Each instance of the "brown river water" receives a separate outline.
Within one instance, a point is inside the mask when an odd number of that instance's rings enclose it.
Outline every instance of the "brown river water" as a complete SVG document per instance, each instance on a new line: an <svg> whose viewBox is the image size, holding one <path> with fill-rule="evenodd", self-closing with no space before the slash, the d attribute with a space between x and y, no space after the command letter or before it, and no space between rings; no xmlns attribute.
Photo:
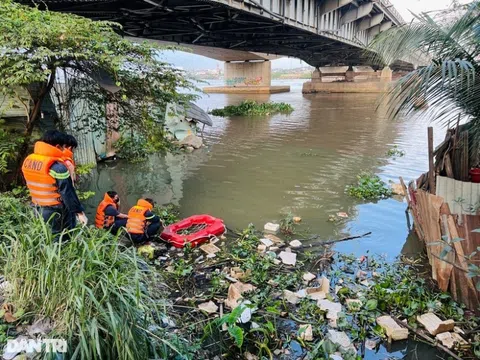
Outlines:
<svg viewBox="0 0 480 360"><path fill-rule="evenodd" d="M126 212L142 195L152 197L160 204L173 203L180 206L182 216L206 213L223 218L229 228L242 229L252 222L260 230L267 221L279 221L288 211L303 218L299 230L318 235L318 239L305 242L312 244L312 251L323 240L371 232L369 237L337 244L335 250L360 255L368 252L383 255L391 261L401 253L411 254L420 248L415 238L409 234L405 212L406 204L402 199L393 198L370 204L345 195L345 186L354 182L358 173L365 170L378 174L385 181L397 181L400 175L407 181L416 178L428 168L427 149L427 122L422 115L394 121L387 118L385 106L379 106L379 96L374 94L325 94L303 95L301 91L303 79L273 83L291 85L291 93L267 95L227 95L221 94L203 95L197 104L206 110L239 103L247 98L262 101L282 101L290 103L295 109L292 114L252 118L227 118L213 117L214 126L205 128L205 147L190 154L153 156L143 164L129 164L122 161L100 165L83 187L96 192L95 196L86 202L88 216L93 219L96 206L105 192L111 189L116 190L122 198L121 209ZM427 345L410 341L394 343L391 348L381 346L378 352L367 351L365 359L435 359L439 354ZM328 221L329 216L345 211L350 217L334 223ZM385 153L395 145L406 155L395 159ZM443 130L438 128L434 138L438 144L443 135Z"/></svg>
<svg viewBox="0 0 480 360"><path fill-rule="evenodd" d="M319 235L318 239L309 241L313 248L322 240L372 232L370 237L338 244L336 250L362 255L366 250L376 254L383 254L392 259L404 251L410 251L415 242L409 239L405 213L406 203L400 199L394 198L369 204L345 195L345 186L354 182L357 174L363 170L375 172L385 181L397 181L400 175L407 181L416 178L428 168L426 137L428 123L420 116L394 121L387 118L385 106L379 106L379 96L375 94L324 94L302 95L301 90L303 80L276 81L276 84L290 84L291 93L265 95L205 94L196 103L206 110L239 103L247 98L259 101L281 101L290 103L295 109L292 114L250 118L239 117L231 118L213 117L214 126L205 128L205 147L190 154L152 156L146 163L134 164L118 162L101 165L84 187L96 192L96 196L87 201L88 214L93 218L96 205L107 190L114 189L122 196L122 211L127 211L139 197L150 196L160 204L173 203L180 206L182 216L206 213L223 218L229 228L243 228L252 223L261 229L267 221L278 221L290 212L303 218L300 230ZM405 152L405 156L394 159L387 156L386 152L395 145ZM328 221L329 216L345 211L350 217L334 223ZM439 141L442 134L441 128L436 137Z"/></svg>

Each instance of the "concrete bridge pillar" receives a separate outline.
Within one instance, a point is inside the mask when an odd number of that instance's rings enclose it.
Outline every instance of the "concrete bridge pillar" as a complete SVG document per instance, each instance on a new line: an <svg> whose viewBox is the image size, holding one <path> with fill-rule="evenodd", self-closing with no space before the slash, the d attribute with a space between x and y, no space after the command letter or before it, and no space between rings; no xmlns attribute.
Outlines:
<svg viewBox="0 0 480 360"><path fill-rule="evenodd" d="M268 60L261 60L259 61L227 61L224 65L224 76L225 86L221 87L209 87L204 89L205 92L214 93L271 93L286 92L290 91L290 86L271 86L271 62Z"/></svg>
<svg viewBox="0 0 480 360"><path fill-rule="evenodd" d="M345 73L345 81L348 81L353 82L355 77L355 72L352 66L349 66L348 70Z"/></svg>
<svg viewBox="0 0 480 360"><path fill-rule="evenodd" d="M388 82L392 81L392 78L393 72L389 66L387 66L383 68L381 72L380 79L383 82Z"/></svg>

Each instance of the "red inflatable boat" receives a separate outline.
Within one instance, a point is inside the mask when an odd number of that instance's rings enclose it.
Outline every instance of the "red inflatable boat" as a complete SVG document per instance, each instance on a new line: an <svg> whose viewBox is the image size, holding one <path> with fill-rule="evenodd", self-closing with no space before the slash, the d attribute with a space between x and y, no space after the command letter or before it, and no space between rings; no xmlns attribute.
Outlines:
<svg viewBox="0 0 480 360"><path fill-rule="evenodd" d="M171 244L177 248L182 248L187 244L191 244L192 247L198 246L213 237L222 235L225 231L225 227L223 220L207 215L194 215L166 227L160 235L161 239ZM197 228L198 230L189 234L182 234L182 230L193 229Z"/></svg>

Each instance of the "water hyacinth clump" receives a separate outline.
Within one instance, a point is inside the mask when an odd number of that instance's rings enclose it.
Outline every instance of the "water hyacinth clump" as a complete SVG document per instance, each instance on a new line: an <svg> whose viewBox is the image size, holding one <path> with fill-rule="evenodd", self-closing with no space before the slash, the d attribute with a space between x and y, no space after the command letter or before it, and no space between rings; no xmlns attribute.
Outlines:
<svg viewBox="0 0 480 360"><path fill-rule="evenodd" d="M348 195L361 199L370 200L376 200L388 198L393 194L390 188L388 188L387 184L381 180L379 176L368 172L361 172L357 177L357 183L354 185L349 185L345 188Z"/></svg>
<svg viewBox="0 0 480 360"><path fill-rule="evenodd" d="M228 116L254 116L269 115L277 113L289 114L293 111L293 107L289 104L281 102L279 103L273 102L263 103L261 104L253 100L246 100L238 105L230 105L220 109L215 109L211 111L211 114L215 116L227 117Z"/></svg>

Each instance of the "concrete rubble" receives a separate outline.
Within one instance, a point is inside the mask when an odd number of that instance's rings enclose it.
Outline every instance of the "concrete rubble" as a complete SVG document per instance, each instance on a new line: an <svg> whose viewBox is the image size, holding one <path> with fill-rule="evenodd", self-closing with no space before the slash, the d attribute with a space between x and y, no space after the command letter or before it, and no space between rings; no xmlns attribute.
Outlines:
<svg viewBox="0 0 480 360"><path fill-rule="evenodd" d="M381 316L376 319L378 325L382 327L388 337L389 342L408 339L408 329L401 326L391 317L387 315Z"/></svg>
<svg viewBox="0 0 480 360"><path fill-rule="evenodd" d="M267 233L273 234L277 234L278 233L280 229L280 226L281 225L269 222L264 225L264 231Z"/></svg>
<svg viewBox="0 0 480 360"><path fill-rule="evenodd" d="M290 252L282 251L281 253L280 251L279 258L281 259L282 263L286 265L290 265L295 266L296 264L296 260L297 254Z"/></svg>
<svg viewBox="0 0 480 360"><path fill-rule="evenodd" d="M451 331L453 331L455 324L454 320L449 320L443 321L434 314L432 313L427 313L416 317L417 321L424 326L427 331L432 335L435 336L440 333Z"/></svg>

